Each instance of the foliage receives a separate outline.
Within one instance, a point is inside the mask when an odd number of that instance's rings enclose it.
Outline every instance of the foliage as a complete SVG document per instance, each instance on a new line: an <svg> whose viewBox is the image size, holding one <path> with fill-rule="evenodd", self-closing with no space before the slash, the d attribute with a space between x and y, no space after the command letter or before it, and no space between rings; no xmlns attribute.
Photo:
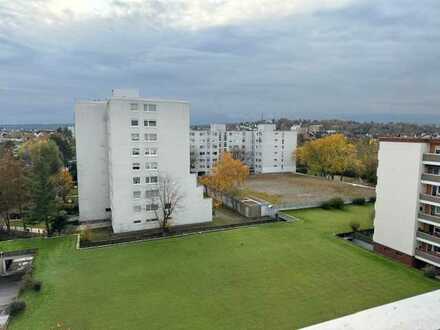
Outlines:
<svg viewBox="0 0 440 330"><path fill-rule="evenodd" d="M7 310L8 314L11 316L15 316L24 311L26 307L26 303L23 301L19 300L15 300L8 305Z"/></svg>
<svg viewBox="0 0 440 330"><path fill-rule="evenodd" d="M329 136L311 141L306 143L301 147L297 148L295 155L301 165L307 166L311 174L327 176L341 175L341 180L344 173L355 170L360 166L360 163L356 156L356 147L342 134L335 134Z"/></svg>
<svg viewBox="0 0 440 330"><path fill-rule="evenodd" d="M27 195L26 190L25 170L23 162L15 157L10 149L6 149L0 161L0 215L4 222L8 231L10 231L10 213L15 211L16 212L21 213L23 205Z"/></svg>
<svg viewBox="0 0 440 330"><path fill-rule="evenodd" d="M61 154L61 159L63 160L64 166L68 166L69 163L74 159L75 155L75 141L73 137L72 132L66 127L64 128L58 128L54 134L50 135L49 139L55 142Z"/></svg>
<svg viewBox="0 0 440 330"><path fill-rule="evenodd" d="M438 271L432 266L426 266L424 270L424 274L426 277L434 279L438 275Z"/></svg>
<svg viewBox="0 0 440 330"><path fill-rule="evenodd" d="M92 229L88 226L84 226L86 227L81 231L80 236L81 240L88 241L92 241L93 239L93 233Z"/></svg>
<svg viewBox="0 0 440 330"><path fill-rule="evenodd" d="M353 232L357 232L358 231L360 227L360 223L358 221L352 220L349 224L351 229L352 229Z"/></svg>
<svg viewBox="0 0 440 330"><path fill-rule="evenodd" d="M371 197L369 200L370 203L375 203L376 201L376 197Z"/></svg>
<svg viewBox="0 0 440 330"><path fill-rule="evenodd" d="M357 174L362 178L369 182L369 183L376 184L377 180L378 154L379 145L378 141L374 139L364 139L366 138L357 140L355 145L356 147L357 157L359 161L359 166L357 170Z"/></svg>
<svg viewBox="0 0 440 330"><path fill-rule="evenodd" d="M23 154L26 159L30 162L31 170L30 180L31 182L31 208L30 206L28 221L32 223L44 222L49 236L51 233L51 223L58 213L56 198L56 182L55 178L57 173L61 170L62 164L58 148L53 141L43 140L37 140L25 147Z"/></svg>
<svg viewBox="0 0 440 330"><path fill-rule="evenodd" d="M321 204L321 208L326 209L342 209L346 206L342 198L336 197L337 198L333 198Z"/></svg>
<svg viewBox="0 0 440 330"><path fill-rule="evenodd" d="M157 217L159 221L160 228L165 231L169 230L170 221L175 211L183 206L182 202L185 196L181 190L179 184L173 178L168 175L159 175L158 182L158 188L159 192L158 199L159 203L158 208L155 212Z"/></svg>
<svg viewBox="0 0 440 330"><path fill-rule="evenodd" d="M50 231L51 229L51 234L56 233L60 234L67 225L68 223L67 214L65 211L61 211L51 219L51 226Z"/></svg>
<svg viewBox="0 0 440 330"><path fill-rule="evenodd" d="M224 193L234 193L244 182L249 175L249 168L239 160L234 159L230 153L224 151L216 163L212 170L212 174L210 176L206 176L201 179L201 183L209 189L216 199L221 201Z"/></svg>
<svg viewBox="0 0 440 330"><path fill-rule="evenodd" d="M365 198L355 198L352 200L352 204L357 205L364 205L366 202Z"/></svg>
<svg viewBox="0 0 440 330"><path fill-rule="evenodd" d="M72 191L74 186L73 179L69 172L70 171L66 168L62 168L59 172L54 175L54 180L57 196L59 196L65 204L67 201L67 197Z"/></svg>

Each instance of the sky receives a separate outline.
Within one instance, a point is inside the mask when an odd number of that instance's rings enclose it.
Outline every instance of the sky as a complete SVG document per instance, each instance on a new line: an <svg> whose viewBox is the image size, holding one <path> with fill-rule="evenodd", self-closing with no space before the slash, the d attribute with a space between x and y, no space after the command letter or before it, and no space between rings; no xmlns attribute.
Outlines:
<svg viewBox="0 0 440 330"><path fill-rule="evenodd" d="M192 103L192 123L225 122L285 117L290 118L333 118L386 121L391 120L422 121L440 124L440 0L136 0L126 1L118 0L0 0L0 124L51 123L73 123L74 102L79 99L102 99L110 97L112 88L139 88L144 97L182 99Z"/></svg>

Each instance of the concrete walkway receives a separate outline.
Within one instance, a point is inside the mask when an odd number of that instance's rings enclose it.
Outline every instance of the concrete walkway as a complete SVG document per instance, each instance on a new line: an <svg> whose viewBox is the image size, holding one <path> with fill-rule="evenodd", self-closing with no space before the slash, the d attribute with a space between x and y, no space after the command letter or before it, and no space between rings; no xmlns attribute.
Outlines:
<svg viewBox="0 0 440 330"><path fill-rule="evenodd" d="M432 292L416 296L373 308L343 317L304 328L302 330L361 330L365 329L372 330L436 330L440 329L440 289Z"/></svg>
<svg viewBox="0 0 440 330"><path fill-rule="evenodd" d="M16 280L5 278L0 277L0 329L2 329L7 325L8 316L6 313L6 308L18 295L22 282L21 280Z"/></svg>

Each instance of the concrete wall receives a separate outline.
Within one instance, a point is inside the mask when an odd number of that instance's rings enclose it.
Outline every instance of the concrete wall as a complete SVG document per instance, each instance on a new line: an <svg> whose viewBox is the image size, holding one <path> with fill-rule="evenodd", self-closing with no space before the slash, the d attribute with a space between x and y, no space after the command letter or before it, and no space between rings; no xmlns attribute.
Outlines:
<svg viewBox="0 0 440 330"><path fill-rule="evenodd" d="M377 198L375 206L376 211L374 224L375 230L373 239L376 243L404 253L410 256L414 256L415 246L415 236L417 225L417 216L419 208L419 201L418 197L421 190L421 185L420 180L423 167L422 163L423 153L427 152L428 145L424 143L380 142L379 152L378 181L376 190Z"/></svg>
<svg viewBox="0 0 440 330"><path fill-rule="evenodd" d="M78 102L75 107L76 152L78 172L78 185L79 201L80 221L103 219L110 218L110 213L105 210L110 207L109 190L109 182L107 162L106 114L106 102L88 102Z"/></svg>
<svg viewBox="0 0 440 330"><path fill-rule="evenodd" d="M137 97L137 93L125 92L118 89L116 95L106 102L81 102L76 107L76 118L78 149L78 167L80 186L80 220L94 220L106 215L105 208L110 207L113 230L119 232L149 229L159 226L156 211L146 210L146 204L159 203L158 198L147 198L146 190L157 189L157 185L144 182L146 176L169 176L176 184L184 197L180 207L173 214L172 225L178 225L212 221L212 200L203 198L203 187L198 187L195 175L190 174L189 129L189 117L190 107L188 103L177 101L153 100ZM145 141L144 133L157 134L157 141ZM144 165L148 162L158 162L158 169L147 169ZM154 120L158 124L154 127L147 127L143 125L144 120ZM145 155L145 148L157 148L157 155ZM154 104L157 111L144 111L144 104ZM132 155L132 148L140 148L140 155ZM139 134L139 141L132 141L131 134ZM132 184L135 176L141 179L141 184ZM139 125L134 128L131 124L132 119L138 120ZM136 199L132 193L139 190L142 196ZM133 169L133 163L140 163L140 169ZM137 104L137 110L131 110L131 104ZM134 207L140 207L140 212Z"/></svg>

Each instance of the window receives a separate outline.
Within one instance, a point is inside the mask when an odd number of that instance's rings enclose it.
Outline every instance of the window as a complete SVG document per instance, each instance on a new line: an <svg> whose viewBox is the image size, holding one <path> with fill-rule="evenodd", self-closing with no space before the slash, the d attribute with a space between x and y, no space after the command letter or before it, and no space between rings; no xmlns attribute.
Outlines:
<svg viewBox="0 0 440 330"><path fill-rule="evenodd" d="M153 203L151 204L147 204L146 207L146 211L151 211L158 210L158 204Z"/></svg>
<svg viewBox="0 0 440 330"><path fill-rule="evenodd" d="M136 199L140 199L141 197L141 191L133 191L133 198Z"/></svg>
<svg viewBox="0 0 440 330"><path fill-rule="evenodd" d="M138 127L139 125L139 121L136 119L132 119L131 122L131 126L134 127Z"/></svg>
<svg viewBox="0 0 440 330"><path fill-rule="evenodd" d="M144 104L144 111L151 112L156 112L157 110L157 106L154 104Z"/></svg>
<svg viewBox="0 0 440 330"><path fill-rule="evenodd" d="M134 220L133 223L137 224L141 223L141 220Z"/></svg>
<svg viewBox="0 0 440 330"><path fill-rule="evenodd" d="M145 155L150 156L156 156L157 154L157 148L146 148L145 153Z"/></svg>
<svg viewBox="0 0 440 330"><path fill-rule="evenodd" d="M132 150L132 154L133 156L137 156L140 155L140 149L138 148L133 148Z"/></svg>
<svg viewBox="0 0 440 330"><path fill-rule="evenodd" d="M153 183L157 183L158 181L158 177L156 176L151 176L150 178L150 182Z"/></svg>
<svg viewBox="0 0 440 330"><path fill-rule="evenodd" d="M148 162L145 164L145 168L148 170L153 169L157 169L158 167L158 163L156 162Z"/></svg>
<svg viewBox="0 0 440 330"><path fill-rule="evenodd" d="M153 198L159 196L159 191L158 189L154 189L152 190L148 190L145 192L146 198Z"/></svg>
<svg viewBox="0 0 440 330"><path fill-rule="evenodd" d="M144 120L144 126L147 127L157 127L157 121L153 120Z"/></svg>
<svg viewBox="0 0 440 330"><path fill-rule="evenodd" d="M133 163L132 165L132 169L135 170L140 170L140 163Z"/></svg>
<svg viewBox="0 0 440 330"><path fill-rule="evenodd" d="M157 134L155 133L146 133L144 136L145 141L157 141Z"/></svg>
<svg viewBox="0 0 440 330"><path fill-rule="evenodd" d="M141 178L139 177L133 177L132 180L133 180L133 184L140 184L141 182Z"/></svg>
<svg viewBox="0 0 440 330"><path fill-rule="evenodd" d="M131 103L130 105L130 109L134 111L137 111L138 109L138 104L136 103Z"/></svg>
<svg viewBox="0 0 440 330"><path fill-rule="evenodd" d="M134 141L139 141L140 137L139 133L132 133L131 136L131 140Z"/></svg>
<svg viewBox="0 0 440 330"><path fill-rule="evenodd" d="M146 222L149 222L158 221L158 218L149 218L151 219L146 219Z"/></svg>
<svg viewBox="0 0 440 330"><path fill-rule="evenodd" d="M435 148L435 152L436 154L440 154L440 146L436 146Z"/></svg>
<svg viewBox="0 0 440 330"><path fill-rule="evenodd" d="M134 205L133 208L134 212L141 212L142 210L142 209L141 205Z"/></svg>

